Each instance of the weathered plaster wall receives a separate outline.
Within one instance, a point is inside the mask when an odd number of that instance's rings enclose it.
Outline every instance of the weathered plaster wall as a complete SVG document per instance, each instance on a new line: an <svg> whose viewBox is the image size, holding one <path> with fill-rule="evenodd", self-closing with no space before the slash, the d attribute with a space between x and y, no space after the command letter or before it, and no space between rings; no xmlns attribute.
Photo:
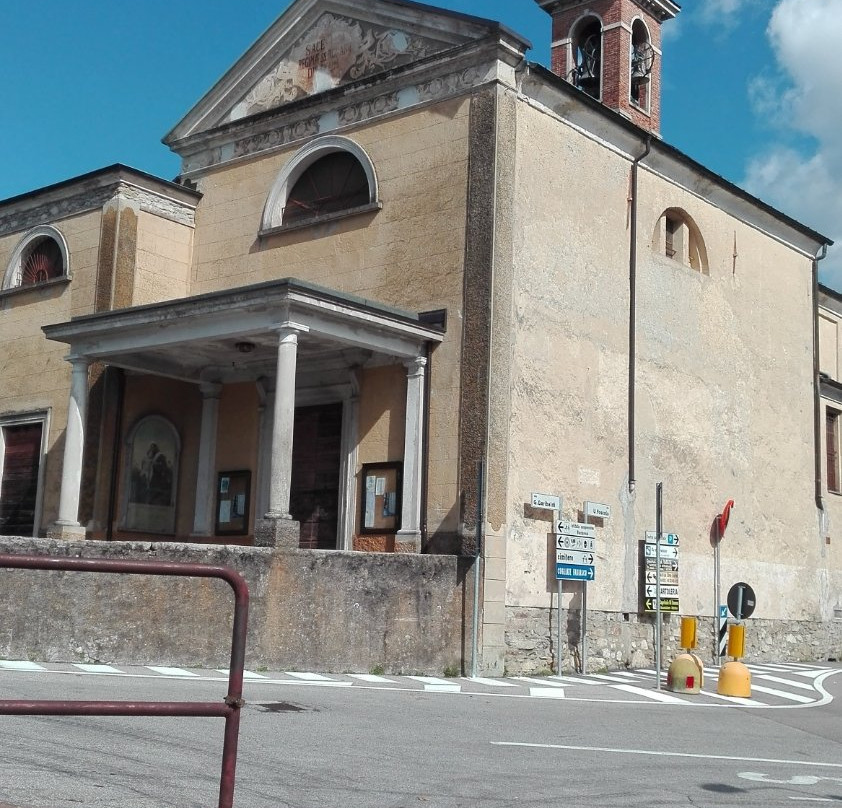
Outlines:
<svg viewBox="0 0 842 808"><path fill-rule="evenodd" d="M130 542L54 542L5 538L0 541L0 553L175 561L231 566L243 575L250 586L250 604L246 667L368 673L375 666L392 673L443 673L444 669L461 663L465 633L470 630L470 595L465 592L464 573L459 558L424 555L392 555L326 551L274 551L269 549ZM0 658L226 667L229 662L233 597L229 585L219 580L81 573L0 570Z"/></svg>
<svg viewBox="0 0 842 808"><path fill-rule="evenodd" d="M196 213L192 294L284 277L293 277L414 312L448 309L447 336L434 352L430 366L431 385L429 430L431 445L428 482L428 522L430 531L456 531L458 524L457 446L459 433L460 351L465 243L465 212L470 101L458 98L342 131L368 152L376 171L382 208L377 212L307 227L261 240L257 237L264 205L279 172L304 141L265 157L237 162L208 172L196 179L203 197Z"/></svg>
<svg viewBox="0 0 842 808"><path fill-rule="evenodd" d="M533 512L527 505L531 491L563 494L565 516L577 519L584 499L610 504L613 516L597 529L597 579L588 587L589 606L596 611L637 613L639 602L639 542L655 525L655 485L664 482L664 529L681 534L680 569L682 613L713 613L712 520L729 497L737 502L722 550L723 590L739 579L750 582L758 595L757 618L800 620L828 618L827 580L813 494L811 261L643 168L640 172L638 242L635 491L628 493L629 160L523 103L518 118L515 223L515 325L509 506L511 517L507 541L508 607L550 609L556 584L549 567L549 512ZM651 251L651 239L658 219L667 207L680 207L694 219L705 239L711 272L708 277ZM581 585L565 582L566 603L579 604Z"/></svg>
<svg viewBox="0 0 842 808"><path fill-rule="evenodd" d="M49 411L49 434L46 444L47 455L41 528L46 528L57 516L61 462L71 367L64 359L68 349L64 345L47 342L41 330L41 326L69 320L73 316L90 313L93 309L100 227L99 211L70 217L55 223L67 241L71 280L4 296L0 302L0 376L0 415L24 414L40 410ZM0 238L0 272L4 273L13 253L25 232L19 232Z"/></svg>
<svg viewBox="0 0 842 808"><path fill-rule="evenodd" d="M133 305L140 305L188 296L190 292L190 273L192 253L193 227L142 211L139 215L136 250L137 255L134 282Z"/></svg>

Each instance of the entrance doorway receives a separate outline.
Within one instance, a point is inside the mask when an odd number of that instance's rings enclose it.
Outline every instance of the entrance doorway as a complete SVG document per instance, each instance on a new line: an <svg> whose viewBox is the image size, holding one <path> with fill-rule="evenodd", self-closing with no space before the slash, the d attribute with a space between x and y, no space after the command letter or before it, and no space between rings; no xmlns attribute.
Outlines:
<svg viewBox="0 0 842 808"><path fill-rule="evenodd" d="M296 408L295 412L290 500L290 513L300 524L300 548L305 549L336 549L339 506L339 493L341 458L342 402L331 404Z"/></svg>
<svg viewBox="0 0 842 808"><path fill-rule="evenodd" d="M2 426L2 479L0 483L0 535L11 536L32 536L35 531L35 526L42 441L42 422Z"/></svg>

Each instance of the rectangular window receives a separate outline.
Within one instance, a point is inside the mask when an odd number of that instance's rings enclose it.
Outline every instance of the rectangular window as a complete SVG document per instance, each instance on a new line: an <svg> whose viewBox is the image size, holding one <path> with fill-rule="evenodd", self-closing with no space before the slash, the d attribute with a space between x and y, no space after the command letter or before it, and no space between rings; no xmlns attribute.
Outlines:
<svg viewBox="0 0 842 808"><path fill-rule="evenodd" d="M0 457L0 535L23 536L32 536L35 531L37 511L42 440L42 421L0 427L0 449L3 453Z"/></svg>
<svg viewBox="0 0 842 808"><path fill-rule="evenodd" d="M842 493L840 486L839 461L839 432L838 428L839 420L839 412L827 408L826 413L826 441L827 463L827 487L829 492Z"/></svg>

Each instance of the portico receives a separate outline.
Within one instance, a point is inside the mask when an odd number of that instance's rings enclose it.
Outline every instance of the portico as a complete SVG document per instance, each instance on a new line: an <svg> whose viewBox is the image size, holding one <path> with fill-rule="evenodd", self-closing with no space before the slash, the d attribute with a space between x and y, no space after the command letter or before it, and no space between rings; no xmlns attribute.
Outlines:
<svg viewBox="0 0 842 808"><path fill-rule="evenodd" d="M89 365L98 362L122 369L133 376L160 377L195 386L198 393L198 446L181 460L181 469L195 469L190 538L200 541L214 535L217 482L217 447L221 436L220 399L227 385L253 385L258 409L254 434L237 436L238 440L255 442L254 524L248 532L256 544L298 547L299 527L290 505L293 474L293 441L296 407L333 401L342 402L342 416L336 547L351 549L356 499L356 408L359 392L359 373L369 367L398 366L406 384L402 458L380 457L403 462L399 540L420 550L426 365L430 349L443 340L443 331L422 323L416 315L289 278L219 292L84 317L43 328L49 339L69 344L72 370L59 514L53 533L66 536L83 536L86 528L79 522ZM123 474L122 487L127 490L129 476L139 473L124 462L113 470Z"/></svg>

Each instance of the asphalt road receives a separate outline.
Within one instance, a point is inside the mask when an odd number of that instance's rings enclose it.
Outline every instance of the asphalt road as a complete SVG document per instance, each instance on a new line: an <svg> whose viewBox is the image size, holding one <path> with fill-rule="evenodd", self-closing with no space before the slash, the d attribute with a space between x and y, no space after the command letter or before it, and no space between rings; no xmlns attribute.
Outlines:
<svg viewBox="0 0 842 808"><path fill-rule="evenodd" d="M822 704L760 708L728 703L700 707L692 703L618 700L608 686L588 688L587 699L507 697L500 693L435 692L405 688L319 686L303 682L246 684L235 798L237 808L377 808L456 808L460 806L583 806L601 808L644 806L794 806L805 803L842 803L842 670L824 680L823 687L833 699ZM205 808L216 805L222 741L222 719L60 718L2 716L0 720L0 808L68 808L82 804L126 808ZM225 696L224 682L188 679L0 671L0 698L215 700Z"/></svg>

